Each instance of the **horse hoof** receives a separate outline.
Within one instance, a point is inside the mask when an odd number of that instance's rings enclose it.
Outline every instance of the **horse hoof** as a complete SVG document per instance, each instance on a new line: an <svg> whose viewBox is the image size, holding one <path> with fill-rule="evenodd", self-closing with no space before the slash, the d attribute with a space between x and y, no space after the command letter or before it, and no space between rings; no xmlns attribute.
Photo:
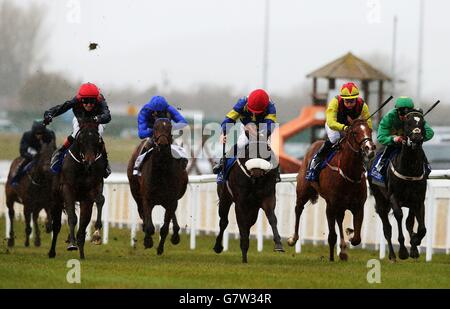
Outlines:
<svg viewBox="0 0 450 309"><path fill-rule="evenodd" d="M102 240L100 235L95 235L95 233L92 237L91 242L92 243L95 245L100 245L102 244Z"/></svg>
<svg viewBox="0 0 450 309"><path fill-rule="evenodd" d="M51 252L48 253L48 257L51 258L55 258L56 254L56 252L49 251Z"/></svg>
<svg viewBox="0 0 450 309"><path fill-rule="evenodd" d="M361 238L357 238L356 240L356 238L352 238L351 240L350 238L350 244L351 242L352 246L356 246L360 244L361 242Z"/></svg>
<svg viewBox="0 0 450 309"><path fill-rule="evenodd" d="M285 252L285 251L282 245L280 244L276 245L275 244L274 251L277 252Z"/></svg>
<svg viewBox="0 0 450 309"><path fill-rule="evenodd" d="M78 247L77 246L73 244L69 244L68 248L67 246L67 251L74 251L78 250Z"/></svg>
<svg viewBox="0 0 450 309"><path fill-rule="evenodd" d="M290 237L287 241L288 245L292 247L293 246L296 244L297 240L292 237Z"/></svg>
<svg viewBox="0 0 450 309"><path fill-rule="evenodd" d="M30 244L28 240L26 241L25 241L24 245L25 247L29 247Z"/></svg>
<svg viewBox="0 0 450 309"><path fill-rule="evenodd" d="M34 242L35 247L40 247L41 245L41 240L36 238Z"/></svg>
<svg viewBox="0 0 450 309"><path fill-rule="evenodd" d="M14 238L10 238L9 237L8 242L7 244L9 248L14 247L15 243L15 242Z"/></svg>
<svg viewBox="0 0 450 309"><path fill-rule="evenodd" d="M158 247L157 250L157 255L162 255L164 251L164 248L160 247Z"/></svg>
<svg viewBox="0 0 450 309"><path fill-rule="evenodd" d="M222 245L218 245L216 244L213 249L214 249L214 251L218 254L220 254L223 250L224 249Z"/></svg>
<svg viewBox="0 0 450 309"><path fill-rule="evenodd" d="M346 261L348 260L348 256L347 253L345 253L341 252L339 255L340 260L342 261Z"/></svg>
<svg viewBox="0 0 450 309"><path fill-rule="evenodd" d="M401 249L400 247L399 253L399 255L398 253L400 259L403 260L408 259L409 255L408 251L407 251L406 247L402 247Z"/></svg>
<svg viewBox="0 0 450 309"><path fill-rule="evenodd" d="M410 252L410 257L414 259L418 259L420 255L418 251L417 247L411 247Z"/></svg>
<svg viewBox="0 0 450 309"><path fill-rule="evenodd" d="M171 238L171 243L175 245L179 244L180 242L180 238L179 234L173 234Z"/></svg>
<svg viewBox="0 0 450 309"><path fill-rule="evenodd" d="M153 246L153 242L152 238L145 238L144 241L144 248L147 249L152 248Z"/></svg>

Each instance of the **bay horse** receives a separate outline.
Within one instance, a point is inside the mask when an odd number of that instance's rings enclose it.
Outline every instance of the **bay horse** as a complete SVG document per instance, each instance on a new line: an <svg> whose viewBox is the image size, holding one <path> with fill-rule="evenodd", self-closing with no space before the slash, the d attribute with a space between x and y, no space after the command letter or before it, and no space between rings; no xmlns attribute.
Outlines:
<svg viewBox="0 0 450 309"><path fill-rule="evenodd" d="M240 246L242 254L242 263L248 263L247 253L249 248L250 229L255 223L258 216L258 212L260 208L265 212L274 235L274 251L284 252L277 226L277 219L275 213L276 199L275 192L278 164L275 155L266 141L251 141L238 156L235 163L231 168L228 179L224 182L217 185L217 191L219 199L219 209L218 209L220 220L219 224L220 230L213 249L217 253L221 253L223 249L222 241L224 232L228 224L228 216L230 208L233 202L235 203L235 212L240 234Z"/></svg>
<svg viewBox="0 0 450 309"><path fill-rule="evenodd" d="M51 201L48 196L51 196L52 176L50 169L50 160L53 152L56 148L54 139L48 143L41 141L41 148L38 154L34 157L30 171L20 179L19 183L16 188L11 185L11 174L17 167L21 159L20 157L16 158L11 164L7 182L5 186L6 205L7 205L10 222L10 232L8 242L8 247L13 247L15 243L14 222L15 211L13 206L15 202L22 203L24 207L23 208L26 226L25 231L25 247L29 246L30 235L32 231L31 224L31 216L33 220L35 231L34 246L39 247L41 243L40 232L38 221L39 214L42 209L45 209L47 216L45 225L47 234L51 232L52 217L51 216Z"/></svg>
<svg viewBox="0 0 450 309"><path fill-rule="evenodd" d="M426 160L422 145L424 138L425 130L424 125L425 121L421 111L415 110L407 114L404 122L403 131L406 138L406 142L402 144L400 152L391 159L387 168L386 182L386 187L379 186L372 182L372 177L367 178L376 202L376 211L382 221L384 235L388 243L389 253L389 259L395 263L396 257L391 241L392 233L392 228L388 218L388 215L391 209L397 222L398 230L398 239L400 246L398 255L400 259L415 258L419 258L419 253L417 248L420 244L426 233L425 220L425 199L427 183L424 166ZM402 229L402 223L403 213L400 207L405 207L409 208L409 212L406 222L406 228L410 235L410 242L411 246L409 255L407 249L404 244L405 241ZM418 223L417 233L414 233L413 229L415 218Z"/></svg>
<svg viewBox="0 0 450 309"><path fill-rule="evenodd" d="M153 133L153 149L146 159L142 164L141 172L141 176L133 175L133 167L136 159L147 141L145 140L135 149L129 162L127 170L131 193L136 202L139 215L143 222L143 229L145 234L144 245L145 249L153 247L153 241L152 237L155 232L155 227L152 220L152 210L156 205L160 205L165 208L164 223L160 230L160 241L156 251L159 256L163 253L165 240L168 234L170 221L172 221L173 227L173 234L170 241L174 244L178 244L180 240L179 232L180 228L175 214L178 204L178 200L181 199L186 191L188 180L188 175L182 160L173 157L171 149L172 141L172 126L171 121L167 118L159 118L154 122Z"/></svg>
<svg viewBox="0 0 450 309"><path fill-rule="evenodd" d="M79 250L80 259L85 259L84 249L86 229L91 220L93 202L101 201L97 204L100 221L96 221L101 225L101 207L103 206L104 200L102 193L103 185L103 176L106 166L106 162L102 156L103 143L100 135L98 132L98 124L91 121L80 122L80 130L77 134L73 143L64 159L62 167L61 173L55 177L53 188L54 201L52 209L53 223L53 235L51 248L48 254L50 258L54 258L56 254L55 248L57 239L61 226L61 215L64 208L68 217L69 230L68 251ZM75 209L75 203L78 201L80 205L80 220L78 230L75 239L75 227L78 221Z"/></svg>
<svg viewBox="0 0 450 309"><path fill-rule="evenodd" d="M288 239L288 245L294 246L299 237L298 233L300 217L306 203L310 200L313 204L317 202L319 194L326 200L326 212L329 233L328 240L330 253L329 260L334 262L334 250L337 240L335 225L337 221L340 234L340 252L339 257L342 261L348 259L342 224L346 210L350 210L353 215L354 232L349 228L346 232L353 232L350 242L354 246L361 243L361 229L364 213L364 206L367 196L367 189L364 162L375 155L375 146L372 140L372 131L369 127L367 121L359 118L350 122L348 129L339 143L337 153L320 173L318 182L309 182L305 178L309 163L324 141L317 141L311 145L305 156L297 177L297 186L296 191L297 195L295 211L296 217L294 235Z"/></svg>

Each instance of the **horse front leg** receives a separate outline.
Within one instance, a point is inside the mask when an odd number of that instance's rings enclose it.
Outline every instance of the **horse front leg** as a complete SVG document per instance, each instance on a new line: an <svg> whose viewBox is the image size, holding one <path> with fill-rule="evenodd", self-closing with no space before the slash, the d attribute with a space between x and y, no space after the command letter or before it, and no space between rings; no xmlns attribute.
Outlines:
<svg viewBox="0 0 450 309"><path fill-rule="evenodd" d="M98 245L102 244L101 232L102 226L102 209L104 205L105 201L105 199L102 193L101 194L101 190L100 193L95 201L95 202L97 209L97 216L95 226L95 231L93 234L91 241L93 244Z"/></svg>
<svg viewBox="0 0 450 309"><path fill-rule="evenodd" d="M61 227L61 218L63 206L62 202L60 203L55 203L51 211L52 215L52 242L51 247L48 254L49 258L54 258L56 255L56 246L58 235L60 231Z"/></svg>
<svg viewBox="0 0 450 309"><path fill-rule="evenodd" d="M326 209L326 213L328 225L329 232L328 239L330 253L329 258L330 261L334 261L334 248L336 244L337 240L337 235L335 230L336 218L336 214L334 209L327 203Z"/></svg>
<svg viewBox="0 0 450 309"><path fill-rule="evenodd" d="M340 260L345 261L349 260L348 259L348 255L346 251L347 247L345 240L343 229L343 220L345 215L345 211L342 211L338 213L336 219L338 226L340 234L340 243L339 245L341 250L339 256Z"/></svg>
<svg viewBox="0 0 450 309"><path fill-rule="evenodd" d="M307 194L303 193L306 189L299 189L297 190L297 194L295 210L295 217L296 215L295 222L294 235L287 240L288 245L290 246L294 246L299 238L299 225L301 216L304 209L305 204L307 203L310 197L309 193L310 194L313 194L314 192L312 187L309 187L308 191L311 191Z"/></svg>
<svg viewBox="0 0 450 309"><path fill-rule="evenodd" d="M40 232L39 223L38 225L39 211L37 210L33 212L33 220L35 231L35 235L34 244L36 247L40 247L41 243Z"/></svg>
<svg viewBox="0 0 450 309"><path fill-rule="evenodd" d="M83 201L81 202L80 203L80 222L77 234L77 244L79 248L80 252L80 259L85 259L84 248L86 233L86 229L90 222L92 213L93 201Z"/></svg>
<svg viewBox="0 0 450 309"><path fill-rule="evenodd" d="M180 227L177 220L176 214L174 211L172 219L173 229L173 234L171 238L171 243L175 245L177 245L180 241L179 230L180 232Z"/></svg>
<svg viewBox="0 0 450 309"><path fill-rule="evenodd" d="M164 217L164 223L160 230L160 241L157 250L157 254L161 256L164 251L164 248L165 240L168 234L170 221L171 221L175 213L175 210L177 206L177 201L169 203L165 206L166 209Z"/></svg>
<svg viewBox="0 0 450 309"><path fill-rule="evenodd" d="M396 200L393 194L392 194L390 198L391 203L395 219L396 219L398 228L398 241L400 246L399 251L399 258L403 260L408 258L409 257L409 253L404 243L405 240L403 232L402 224L403 214L402 210L400 206Z"/></svg>
<svg viewBox="0 0 450 309"><path fill-rule="evenodd" d="M275 213L275 207L276 203L275 196L272 196L268 199L264 200L262 207L265 213L273 232L273 239L275 244L274 247L274 251L279 252L285 252L281 242L281 238L278 231L277 226L277 219Z"/></svg>
<svg viewBox="0 0 450 309"><path fill-rule="evenodd" d="M352 212L353 216L353 224L354 228L352 237L349 240L352 245L352 246L356 246L360 244L361 242L361 232L364 215L364 204L358 206L354 212Z"/></svg>
<svg viewBox="0 0 450 309"><path fill-rule="evenodd" d="M153 241L152 236L155 232L155 228L152 221L152 210L154 206L148 199L144 198L143 202L144 222L144 227L143 225L145 235L144 240L144 247L145 249L152 248L153 246Z"/></svg>
<svg viewBox="0 0 450 309"><path fill-rule="evenodd" d="M8 210L8 214L10 222L10 228L8 242L8 247L14 247L15 242L14 223L15 214L14 207L14 200L11 198L7 196L6 203Z"/></svg>
<svg viewBox="0 0 450 309"><path fill-rule="evenodd" d="M419 253L417 247L420 246L422 240L425 236L426 234L425 219L425 206L423 202L419 205L418 211L416 211L416 216L418 224L417 233L413 233L413 235L409 234L411 235L410 245L411 244L410 256L415 259L419 258ZM411 225L415 224L413 222ZM412 231L412 226L411 229Z"/></svg>
<svg viewBox="0 0 450 309"><path fill-rule="evenodd" d="M228 218L230 208L233 202L231 198L228 193L222 190L222 194L219 195L219 203L218 212L220 220L219 223L220 230L218 235L213 249L218 254L222 252L224 248L222 243L223 239L223 235L225 230L229 223Z"/></svg>
<svg viewBox="0 0 450 309"><path fill-rule="evenodd" d="M28 203L26 204L24 204L24 214L26 227L25 228L25 244L24 242L25 247L29 247L30 243L29 242L30 236L32 232L31 223L31 211L29 206Z"/></svg>
<svg viewBox="0 0 450 309"><path fill-rule="evenodd" d="M78 221L78 219L75 210L75 199L72 192L71 188L67 185L63 185L63 189L64 203L66 210L68 219L69 229L69 233L67 250L70 251L79 250L76 243L75 232L75 227Z"/></svg>
<svg viewBox="0 0 450 309"><path fill-rule="evenodd" d="M250 224L250 214L247 215L237 204L235 207L236 215L236 217L239 229L240 235L240 245L242 256L242 263L248 263L247 253L248 253L249 246ZM256 217L257 217L257 210L255 216Z"/></svg>

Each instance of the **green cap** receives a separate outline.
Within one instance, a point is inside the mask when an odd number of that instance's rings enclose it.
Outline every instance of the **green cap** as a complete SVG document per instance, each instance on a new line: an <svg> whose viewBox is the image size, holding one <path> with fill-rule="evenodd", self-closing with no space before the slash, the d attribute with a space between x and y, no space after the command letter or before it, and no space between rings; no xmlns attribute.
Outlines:
<svg viewBox="0 0 450 309"><path fill-rule="evenodd" d="M398 98L397 97L395 104L395 108L408 108L412 109L414 108L414 104L412 99L410 97L402 96Z"/></svg>

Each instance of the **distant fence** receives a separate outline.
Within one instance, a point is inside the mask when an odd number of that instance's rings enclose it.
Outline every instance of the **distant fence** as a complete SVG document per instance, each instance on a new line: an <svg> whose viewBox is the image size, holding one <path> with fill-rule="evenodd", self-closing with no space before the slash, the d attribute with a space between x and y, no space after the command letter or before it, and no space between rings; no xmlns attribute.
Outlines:
<svg viewBox="0 0 450 309"><path fill-rule="evenodd" d="M180 200L176 214L181 229L190 235L190 249L196 249L196 236L200 233L215 234L219 231L218 202L216 191L215 175L203 175L199 176L190 176L188 188L184 197ZM428 185L426 200L426 220L427 234L422 242L421 251L426 250L426 260L430 261L435 250L450 252L450 170L432 171ZM139 237L142 241L143 236L141 227L142 221L138 215L136 206L129 189L128 180L125 174L112 174L105 182L104 193L106 200L102 215L103 225L103 243L108 244L109 226L130 229L130 244L135 245L137 232L141 233ZM301 218L300 229L300 238L294 250L299 253L304 243L323 244L327 243L328 230L325 212L325 201L321 197L315 205L307 204ZM277 204L275 212L278 220L278 227L280 235L284 238L291 236L294 232L296 187L296 174L283 174L282 182L277 184ZM362 248L380 250L380 258L384 258L386 248L381 221L375 212L373 196L369 195L365 207L365 214L362 229ZM260 210L257 222L251 229L251 235L257 238L257 251L263 250L263 238L272 238L272 231L264 213ZM224 250L228 250L228 242L230 235L239 238L239 232L234 211L230 210L229 224L224 234ZM156 227L163 225L164 209L160 206L156 206L153 211L153 220ZM0 215L7 215L4 191L5 179L0 179ZM390 220L393 227L392 239L394 244L398 244L397 240L398 236L397 225L394 217L390 215ZM352 227L352 215L347 210L343 227ZM23 219L20 206L16 204L16 217ZM405 244L409 245L409 235L405 229ZM403 209L405 221L408 213L408 209ZM91 218L95 219L96 208ZM6 230L10 227L7 219Z"/></svg>

